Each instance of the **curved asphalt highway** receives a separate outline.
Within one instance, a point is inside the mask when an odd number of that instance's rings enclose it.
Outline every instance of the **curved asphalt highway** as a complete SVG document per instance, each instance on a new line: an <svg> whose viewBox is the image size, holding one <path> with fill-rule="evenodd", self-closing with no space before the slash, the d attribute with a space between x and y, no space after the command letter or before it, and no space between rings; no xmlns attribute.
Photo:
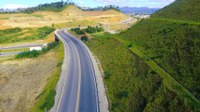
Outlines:
<svg viewBox="0 0 200 112"><path fill-rule="evenodd" d="M99 108L97 90L97 86L96 84L94 70L93 65L87 50L86 49L83 43L78 39L74 37L64 30L59 30L56 35L60 37L64 44L68 44L64 46L66 46L68 51L67 51L69 58L68 62L69 60L68 72L66 73L67 77L65 84L63 84L63 89L60 98L56 107L55 112L99 112Z"/></svg>

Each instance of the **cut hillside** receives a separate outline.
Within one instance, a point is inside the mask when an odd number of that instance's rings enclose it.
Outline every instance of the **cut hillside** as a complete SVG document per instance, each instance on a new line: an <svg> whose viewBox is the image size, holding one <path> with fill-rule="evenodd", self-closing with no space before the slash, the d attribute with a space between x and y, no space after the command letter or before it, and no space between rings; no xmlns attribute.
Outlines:
<svg viewBox="0 0 200 112"><path fill-rule="evenodd" d="M56 26L62 24L64 24L60 26L67 27L76 27L80 25L81 26L93 26L101 24L104 24L104 26L116 25L117 24L123 26L125 25L120 22L128 20L130 19L130 17L122 13L115 10L97 11L83 11L73 5L67 5L66 8L59 12L49 11L40 11L34 12L30 14L21 13L15 14L0 14L0 23L0 29L9 28L9 27L13 28L17 27L24 28L41 27L46 26L51 26L55 25Z"/></svg>
<svg viewBox="0 0 200 112"><path fill-rule="evenodd" d="M161 10L158 11L152 15L152 17L157 18L172 19L176 19L180 20L196 22L200 22L200 0L176 0L175 2L168 6L167 6Z"/></svg>
<svg viewBox="0 0 200 112"><path fill-rule="evenodd" d="M51 103L54 96L51 96L51 100L48 95L49 95L52 90L54 92L55 85L59 77L61 67L63 58L63 49L61 45L61 44L55 48L51 50L47 53L39 56L40 57L34 58L15 59L9 60L5 60L0 62L0 112L38 112L45 111L47 106ZM34 107L39 109L36 111L32 111L30 110ZM48 99L48 103L46 100L43 99Z"/></svg>
<svg viewBox="0 0 200 112"><path fill-rule="evenodd" d="M62 11L60 12L63 14L77 14L81 15L83 11L75 6L73 5L69 5Z"/></svg>

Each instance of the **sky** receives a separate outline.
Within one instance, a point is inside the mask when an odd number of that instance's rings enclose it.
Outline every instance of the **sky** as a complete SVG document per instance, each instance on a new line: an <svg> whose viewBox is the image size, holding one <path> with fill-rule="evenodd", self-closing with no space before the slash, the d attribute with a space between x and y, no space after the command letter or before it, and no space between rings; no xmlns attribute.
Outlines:
<svg viewBox="0 0 200 112"><path fill-rule="evenodd" d="M121 7L125 6L134 7L142 7L157 8L161 8L171 3L176 0L69 0L76 3L80 6L89 7L93 7L109 5L116 5ZM62 1L60 0L0 0L0 8L9 8L13 9L18 8L24 8L28 7L37 6L39 4L55 2ZM68 0L63 0L66 1Z"/></svg>

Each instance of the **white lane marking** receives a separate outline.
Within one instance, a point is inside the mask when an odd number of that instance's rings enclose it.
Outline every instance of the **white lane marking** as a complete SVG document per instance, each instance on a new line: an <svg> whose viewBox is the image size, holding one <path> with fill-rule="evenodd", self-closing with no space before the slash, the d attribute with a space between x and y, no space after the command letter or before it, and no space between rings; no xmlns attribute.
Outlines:
<svg viewBox="0 0 200 112"><path fill-rule="evenodd" d="M77 55L78 59L79 71L78 84L77 97L76 104L76 108L75 112L78 112L79 110L80 94L80 90L81 82L81 71L80 58L77 48L71 39L69 39L69 40L74 47L75 49L75 51Z"/></svg>
<svg viewBox="0 0 200 112"><path fill-rule="evenodd" d="M90 61L90 65L93 75L93 80L95 84L95 89L96 93L95 91L96 100L97 108L97 112L101 111L99 109L99 97L97 87L97 83L95 75L94 66L90 57L89 52L88 53L89 48L87 48L87 46L81 41L77 39L72 35L65 30L65 34L66 33L72 37L76 40L82 45L83 45L83 47L86 51L87 56Z"/></svg>

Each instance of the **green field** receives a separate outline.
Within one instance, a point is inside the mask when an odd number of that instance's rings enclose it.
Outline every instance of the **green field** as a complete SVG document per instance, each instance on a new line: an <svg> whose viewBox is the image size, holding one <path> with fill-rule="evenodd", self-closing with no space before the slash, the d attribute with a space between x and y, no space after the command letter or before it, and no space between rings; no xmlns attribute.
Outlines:
<svg viewBox="0 0 200 112"><path fill-rule="evenodd" d="M14 28L2 30L0 30L0 44L2 43L6 44L4 43L20 42L26 42L36 40L40 40L44 39L51 33L55 30L53 27L42 27L40 28L28 28L24 29L20 28Z"/></svg>

